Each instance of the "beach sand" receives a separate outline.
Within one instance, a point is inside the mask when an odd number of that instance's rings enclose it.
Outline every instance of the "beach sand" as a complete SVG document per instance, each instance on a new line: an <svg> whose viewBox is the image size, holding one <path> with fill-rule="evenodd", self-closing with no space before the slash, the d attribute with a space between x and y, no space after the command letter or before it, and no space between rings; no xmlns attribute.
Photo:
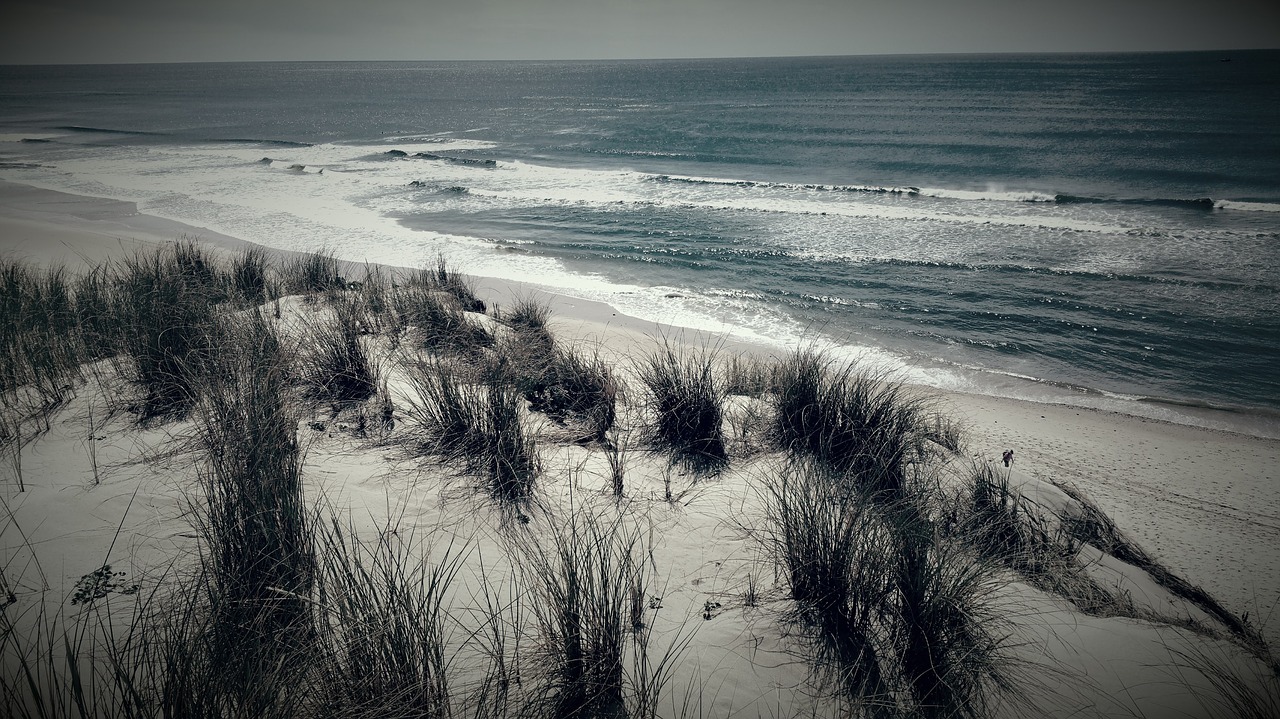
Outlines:
<svg viewBox="0 0 1280 719"><path fill-rule="evenodd" d="M1084 409L919 388L941 410L963 422L968 460L995 463L1007 448L1016 453L1011 475L1031 501L1062 502L1061 483L1079 488L1158 561L1261 629L1273 647L1280 644L1280 506L1280 441ZM144 585L197 547L188 512L195 458L183 447L191 428L185 422L142 431L124 415L107 416L108 399L92 381L55 417L51 429L23 449L20 466L27 491L17 492L10 463L3 468L6 522L0 534L3 568L21 603L38 596L66 598L80 578L106 563ZM678 695L696 678L706 698L706 716L792 715L807 701L799 688L805 676L775 611L786 604L756 543L739 531L759 499L750 478L777 469L768 456L735 460L732 471L696 487L676 476L690 492L679 502L663 502L665 462L637 450L628 481L633 513L654 538L664 615L674 628L691 627L695 637L672 686ZM1213 716L1216 710L1192 698L1187 685L1212 695L1202 678L1180 676L1170 650L1194 641L1225 647L1182 630L1134 619L1086 617L1061 601L1012 580L994 595L1017 631L1020 655L1040 663L1032 673L1036 712L1062 716ZM308 497L323 497L370 529L396 519L425 536L455 535L501 567L503 554L489 515L458 498L447 472L407 460L388 447L358 441L332 427L304 434ZM126 203L0 183L0 251L40 264L65 263L73 271L184 236L229 253L247 246L243 241L140 213ZM763 350L623 317L606 305L539 293L536 288L476 278L481 298L502 305L535 294L549 301L560 340L593 349L620 368L657 345L658 338L748 352ZM604 504L606 468L599 453L568 443L544 444L545 490L554 506ZM1168 613L1202 616L1128 565L1100 556L1095 571ZM746 606L742 597L748 574L762 584L759 606ZM719 602L708 620L701 615L708 602Z"/></svg>

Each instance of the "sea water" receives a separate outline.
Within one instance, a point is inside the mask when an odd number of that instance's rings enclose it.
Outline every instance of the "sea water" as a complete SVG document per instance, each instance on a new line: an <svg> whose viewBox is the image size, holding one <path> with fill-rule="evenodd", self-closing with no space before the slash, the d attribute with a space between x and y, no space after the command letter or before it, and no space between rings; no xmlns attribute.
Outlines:
<svg viewBox="0 0 1280 719"><path fill-rule="evenodd" d="M529 282L556 292L608 302L626 314L785 348L812 341L932 386L1103 408L1275 435L1280 401L1280 51L1213 53L864 57L585 62L293 63L0 67L0 179L138 203L138 209L282 249L326 249L344 258L423 266L441 254L465 272Z"/></svg>

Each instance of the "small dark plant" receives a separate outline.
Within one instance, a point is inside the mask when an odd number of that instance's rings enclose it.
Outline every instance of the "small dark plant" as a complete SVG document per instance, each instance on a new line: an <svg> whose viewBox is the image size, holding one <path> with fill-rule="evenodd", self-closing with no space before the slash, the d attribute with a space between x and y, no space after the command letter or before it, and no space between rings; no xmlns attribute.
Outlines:
<svg viewBox="0 0 1280 719"><path fill-rule="evenodd" d="M714 354L708 349L676 348L665 342L661 349L647 357L639 367L640 378L648 391L651 419L648 427L650 440L657 448L669 451L675 461L699 473L712 473L722 468L728 461L722 429L724 394L714 372L715 362Z"/></svg>

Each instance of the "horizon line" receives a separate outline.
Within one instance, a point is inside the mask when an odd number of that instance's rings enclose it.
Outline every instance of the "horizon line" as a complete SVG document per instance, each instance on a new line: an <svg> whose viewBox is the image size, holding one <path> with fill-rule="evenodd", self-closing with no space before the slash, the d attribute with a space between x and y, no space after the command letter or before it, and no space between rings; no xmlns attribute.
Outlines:
<svg viewBox="0 0 1280 719"><path fill-rule="evenodd" d="M1107 50L989 51L962 51L866 53L791 55L752 55L592 58L486 58L384 59L303 59L119 61L89 62L0 62L0 67L63 67L86 66L258 64L321 63L583 63L604 62L671 62L749 60L768 60L873 57L947 57L1101 55L1217 54L1267 52L1280 52L1280 47L1258 47L1254 48Z"/></svg>

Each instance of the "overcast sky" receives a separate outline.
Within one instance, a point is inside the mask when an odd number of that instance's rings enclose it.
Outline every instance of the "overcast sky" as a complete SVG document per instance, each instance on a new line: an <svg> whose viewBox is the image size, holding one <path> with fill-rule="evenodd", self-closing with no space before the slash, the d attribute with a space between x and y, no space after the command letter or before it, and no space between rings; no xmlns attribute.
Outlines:
<svg viewBox="0 0 1280 719"><path fill-rule="evenodd" d="M0 13L0 63L133 62L260 60L375 60L652 58L978 52L1220 49L1280 47L1280 1L1274 0L658 0L96 0L18 0Z"/></svg>

